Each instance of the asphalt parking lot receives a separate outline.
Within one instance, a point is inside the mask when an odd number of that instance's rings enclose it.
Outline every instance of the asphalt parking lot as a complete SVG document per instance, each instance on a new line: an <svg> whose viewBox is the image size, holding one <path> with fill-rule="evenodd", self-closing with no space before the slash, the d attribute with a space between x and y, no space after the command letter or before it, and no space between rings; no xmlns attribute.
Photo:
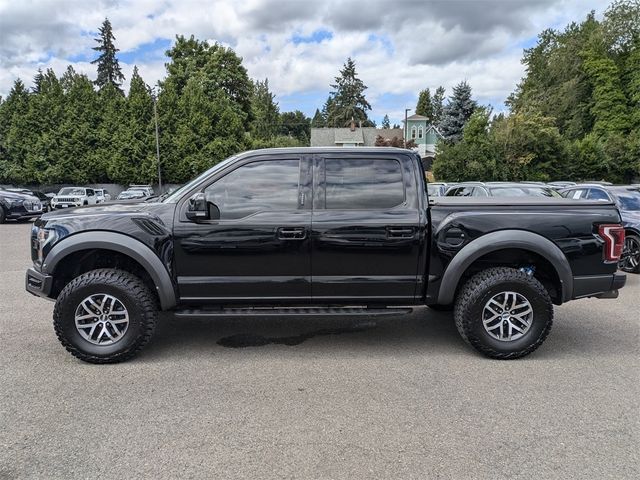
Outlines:
<svg viewBox="0 0 640 480"><path fill-rule="evenodd" d="M468 348L461 340L449 315L419 309L409 316L372 321L337 319L179 320L164 316L153 341L137 358L124 364L101 366L85 364L72 357L58 343L51 324L52 304L24 292L24 272L30 263L28 251L28 224L8 223L0 226L0 478L351 478L382 479L551 478L626 479L640 476L640 275L630 277L618 300L581 300L557 308L553 330L544 345L530 357L515 361L487 360Z"/></svg>

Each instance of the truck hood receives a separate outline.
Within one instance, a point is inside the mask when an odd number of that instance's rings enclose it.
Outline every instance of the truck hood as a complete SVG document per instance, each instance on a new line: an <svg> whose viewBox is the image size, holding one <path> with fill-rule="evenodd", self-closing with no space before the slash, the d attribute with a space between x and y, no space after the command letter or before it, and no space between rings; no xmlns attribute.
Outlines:
<svg viewBox="0 0 640 480"><path fill-rule="evenodd" d="M57 210L45 214L40 218L44 222L54 222L75 217L88 218L86 217L105 216L111 217L120 216L157 215L173 210L176 206L172 204L135 202L117 202L115 203L106 203L91 206L87 206Z"/></svg>

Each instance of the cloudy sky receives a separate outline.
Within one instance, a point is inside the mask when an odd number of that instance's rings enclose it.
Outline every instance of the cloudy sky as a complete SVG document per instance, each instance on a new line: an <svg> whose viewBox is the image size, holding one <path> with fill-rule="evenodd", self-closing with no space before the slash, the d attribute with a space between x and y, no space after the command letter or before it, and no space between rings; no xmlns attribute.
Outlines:
<svg viewBox="0 0 640 480"><path fill-rule="evenodd" d="M95 67L89 63L96 55L92 50L97 29L106 16L112 21L121 64L128 79L134 65L138 65L144 80L151 85L164 76L165 50L170 47L176 34L190 35L231 46L243 57L250 76L257 79L268 78L282 111L299 109L310 115L325 101L333 79L348 55L355 59L360 76L369 87L366 93L373 108L370 116L379 121L387 112L393 121L401 120L405 107L414 108L419 89L444 85L449 94L452 86L467 79L481 103L493 105L498 111L504 109L503 102L522 76L521 51L534 44L538 33L546 27L562 28L570 21L583 19L591 9L600 16L609 2L605 0L244 0L0 0L0 95L5 96L18 76L29 84L38 67L52 68L60 75L68 64L95 79Z"/></svg>

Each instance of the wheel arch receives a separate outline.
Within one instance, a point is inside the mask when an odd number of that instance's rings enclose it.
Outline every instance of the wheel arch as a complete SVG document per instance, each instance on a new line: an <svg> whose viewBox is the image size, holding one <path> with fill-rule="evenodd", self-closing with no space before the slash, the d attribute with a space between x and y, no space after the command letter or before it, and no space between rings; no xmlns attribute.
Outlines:
<svg viewBox="0 0 640 480"><path fill-rule="evenodd" d="M176 295L173 282L167 269L158 256L146 245L138 240L123 234L104 231L92 231L75 234L65 238L55 245L47 255L42 266L42 272L47 274L54 275L56 268L75 254L83 252L100 251L112 252L130 259L140 266L152 282L163 310L172 309L176 304Z"/></svg>
<svg viewBox="0 0 640 480"><path fill-rule="evenodd" d="M516 251L529 252L541 258L545 263L555 273L559 291L556 300L558 304L570 300L573 293L573 275L568 261L560 248L547 238L535 233L522 230L502 230L487 234L469 243L456 254L447 267L441 281L438 297L438 304L449 304L453 302L461 281L472 265L483 258L502 251Z"/></svg>

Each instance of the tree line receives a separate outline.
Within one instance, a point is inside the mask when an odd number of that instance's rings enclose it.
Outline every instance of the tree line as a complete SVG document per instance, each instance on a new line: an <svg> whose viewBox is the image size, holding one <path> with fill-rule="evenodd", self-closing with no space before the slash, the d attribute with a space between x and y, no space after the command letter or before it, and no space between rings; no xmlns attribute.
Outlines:
<svg viewBox="0 0 640 480"><path fill-rule="evenodd" d="M130 77L128 93L123 92L124 77L119 64L111 24L107 18L99 29L96 50L97 76L95 82L69 66L60 78L50 69L37 71L30 89L18 78L5 99L0 99L0 183L30 184L114 182L124 184L153 182L157 177L154 105L155 101L160 135L160 158L163 180L172 183L182 183L230 155L252 148L308 145L311 120L301 111L281 112L266 81L254 81L250 79L240 57L232 50L219 44L178 36L172 48L167 51L166 78L153 88L146 84L136 67Z"/></svg>
<svg viewBox="0 0 640 480"><path fill-rule="evenodd" d="M476 180L608 180L614 182L629 182L640 177L640 0L619 0L609 6L600 21L592 11L582 22L573 22L563 30L547 29L539 35L536 45L525 51L522 61L526 68L525 76L507 101L508 110L506 114L493 115L490 108L467 103L470 109L450 107L458 111L459 117L455 125L439 125L446 139L439 143L434 168L436 178L451 181ZM451 136L447 126L459 127L457 135ZM449 104L461 100L460 92L455 92Z"/></svg>

